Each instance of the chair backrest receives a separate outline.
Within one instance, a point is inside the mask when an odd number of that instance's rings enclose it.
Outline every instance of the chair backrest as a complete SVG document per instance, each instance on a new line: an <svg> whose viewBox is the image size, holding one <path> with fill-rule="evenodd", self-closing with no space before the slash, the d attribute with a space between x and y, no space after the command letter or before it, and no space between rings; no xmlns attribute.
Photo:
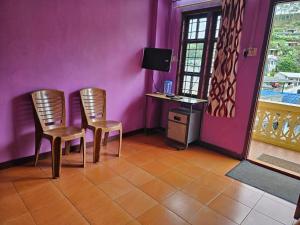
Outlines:
<svg viewBox="0 0 300 225"><path fill-rule="evenodd" d="M65 127L66 123L65 112L65 101L64 92L56 90L41 90L31 93L31 95L32 99L36 115L35 115L39 121L39 123L43 131L51 130L56 128Z"/></svg>
<svg viewBox="0 0 300 225"><path fill-rule="evenodd" d="M87 89L82 89L80 92L81 99L81 103L83 110L83 123L85 123L85 125L90 124L94 122L105 120L106 120L106 91L101 89L95 88L85 88Z"/></svg>

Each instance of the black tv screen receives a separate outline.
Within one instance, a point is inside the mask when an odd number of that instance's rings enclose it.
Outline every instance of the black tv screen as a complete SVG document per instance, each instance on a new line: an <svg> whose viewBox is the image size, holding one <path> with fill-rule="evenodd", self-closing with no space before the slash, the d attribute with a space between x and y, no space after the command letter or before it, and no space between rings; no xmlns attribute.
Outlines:
<svg viewBox="0 0 300 225"><path fill-rule="evenodd" d="M170 70L171 61L172 53L172 49L152 48L145 48L144 51L143 61L142 64L142 68L154 70L169 72Z"/></svg>

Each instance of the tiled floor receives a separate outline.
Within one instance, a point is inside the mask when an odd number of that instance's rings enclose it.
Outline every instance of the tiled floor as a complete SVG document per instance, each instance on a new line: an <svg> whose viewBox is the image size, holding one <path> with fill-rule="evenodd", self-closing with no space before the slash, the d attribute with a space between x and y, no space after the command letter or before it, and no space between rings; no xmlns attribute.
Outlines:
<svg viewBox="0 0 300 225"><path fill-rule="evenodd" d="M276 166L257 159L260 155L265 154L272 156L292 162L300 164L300 152L293 151L269 144L253 140L252 139L250 146L249 154L248 158L252 160L260 163L283 171L294 175L300 177L300 173L299 173L285 169L281 167Z"/></svg>
<svg viewBox="0 0 300 225"><path fill-rule="evenodd" d="M186 151L177 151L165 145L163 139L158 136L149 136L139 135L124 139L122 156L118 159L112 154L116 150L117 142L111 142L102 154L100 163L95 164L91 163L92 157L91 149L88 149L88 158L87 169L80 168L80 153L73 153L63 157L63 164L61 177L55 180L51 179L51 160L49 159L39 161L38 167L26 166L20 166L0 171L0 224L15 224L26 225L37 224L46 225L50 224L61 225L93 224L112 225L142 225L188 225L234 225L238 224L247 225L291 225L297 222L292 217L296 206L261 191L228 178L224 174L238 163L238 161L219 154L196 147L192 147Z"/></svg>

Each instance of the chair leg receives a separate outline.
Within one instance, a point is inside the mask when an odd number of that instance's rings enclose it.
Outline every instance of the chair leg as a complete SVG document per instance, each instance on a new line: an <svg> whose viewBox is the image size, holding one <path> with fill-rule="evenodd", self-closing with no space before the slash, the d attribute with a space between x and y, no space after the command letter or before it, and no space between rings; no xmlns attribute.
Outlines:
<svg viewBox="0 0 300 225"><path fill-rule="evenodd" d="M52 164L52 177L55 178L55 175L54 177L55 173L56 163L55 159L56 161L55 152L55 141L54 139L50 141L51 143L51 148Z"/></svg>
<svg viewBox="0 0 300 225"><path fill-rule="evenodd" d="M98 162L100 157L101 141L102 135L102 131L101 129L97 129L94 133L94 144L93 157L93 161L94 163Z"/></svg>
<svg viewBox="0 0 300 225"><path fill-rule="evenodd" d="M105 132L103 143L103 146L106 146L107 144L109 133L110 132Z"/></svg>
<svg viewBox="0 0 300 225"><path fill-rule="evenodd" d="M80 140L79 153L81 153L83 147L83 143L82 142L80 138Z"/></svg>
<svg viewBox="0 0 300 225"><path fill-rule="evenodd" d="M53 174L53 178L56 178L60 176L61 168L62 149L62 143L61 138L58 137L54 139L53 144L52 151L52 155L53 169L52 167Z"/></svg>
<svg viewBox="0 0 300 225"><path fill-rule="evenodd" d="M38 133L36 133L35 136L35 160L34 165L36 166L38 161L40 150L42 140L42 136Z"/></svg>
<svg viewBox="0 0 300 225"><path fill-rule="evenodd" d="M65 142L65 155L71 154L70 153L70 151L71 143L72 142L69 141Z"/></svg>
<svg viewBox="0 0 300 225"><path fill-rule="evenodd" d="M122 156L121 155L121 151L122 143L122 126L119 131L119 142L118 157Z"/></svg>
<svg viewBox="0 0 300 225"><path fill-rule="evenodd" d="M85 137L81 137L80 140L80 152L82 149L83 157L83 168L85 168L86 164L86 146Z"/></svg>

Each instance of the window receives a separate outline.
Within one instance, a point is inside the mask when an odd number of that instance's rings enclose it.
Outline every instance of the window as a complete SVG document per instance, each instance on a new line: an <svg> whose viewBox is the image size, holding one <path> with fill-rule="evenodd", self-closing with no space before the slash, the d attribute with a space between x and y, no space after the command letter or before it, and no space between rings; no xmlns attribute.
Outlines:
<svg viewBox="0 0 300 225"><path fill-rule="evenodd" d="M215 51L220 27L220 23L221 17L219 8L215 8L209 11L183 15L183 26L181 48L179 75L178 93L182 95L196 97L205 97L207 92L207 88L212 70L213 59L215 55Z"/></svg>

